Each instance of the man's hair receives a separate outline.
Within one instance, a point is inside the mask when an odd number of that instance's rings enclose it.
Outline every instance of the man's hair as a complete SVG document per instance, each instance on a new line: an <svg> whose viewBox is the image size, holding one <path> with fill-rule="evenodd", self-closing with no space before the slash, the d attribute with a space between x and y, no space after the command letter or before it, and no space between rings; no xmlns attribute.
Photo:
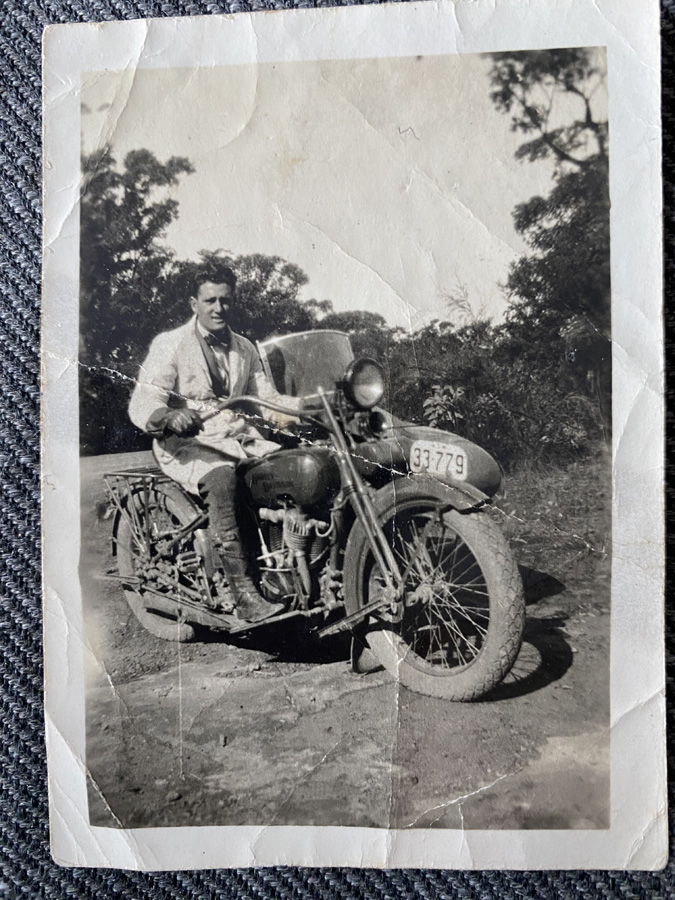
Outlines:
<svg viewBox="0 0 675 900"><path fill-rule="evenodd" d="M194 294L196 295L200 287L203 283L210 282L214 284L227 284L231 289L233 293L236 291L237 283L237 279L233 270L225 264L218 262L206 265L201 268L195 278L194 285Z"/></svg>

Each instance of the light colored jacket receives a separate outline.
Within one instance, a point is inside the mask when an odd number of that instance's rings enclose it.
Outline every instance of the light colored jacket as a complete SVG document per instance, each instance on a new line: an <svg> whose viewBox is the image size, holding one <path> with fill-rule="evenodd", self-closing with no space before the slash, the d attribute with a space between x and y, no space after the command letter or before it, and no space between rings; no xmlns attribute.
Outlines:
<svg viewBox="0 0 675 900"><path fill-rule="evenodd" d="M218 401L214 393L208 367L196 333L196 316L177 329L159 334L152 342L147 356L140 369L130 402L129 417L140 430L148 431L148 423L154 412L163 407L178 408L189 407L206 413L217 409ZM251 423L233 411L223 410L207 419L202 430L195 437L161 436L154 441L153 450L158 463L164 472L192 493L198 493L198 481L212 468L250 456L261 456L278 448L278 444L265 440ZM266 377L254 344L232 331L228 356L230 389L230 397L249 395L295 409L300 407L300 400L279 394ZM264 418L272 425L283 428L293 419L261 408Z"/></svg>

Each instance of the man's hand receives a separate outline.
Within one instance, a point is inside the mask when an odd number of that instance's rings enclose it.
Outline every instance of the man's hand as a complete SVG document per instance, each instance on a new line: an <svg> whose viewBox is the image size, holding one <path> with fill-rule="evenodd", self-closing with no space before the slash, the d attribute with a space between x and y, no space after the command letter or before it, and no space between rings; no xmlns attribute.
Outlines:
<svg viewBox="0 0 675 900"><path fill-rule="evenodd" d="M169 431L179 436L191 436L197 434L202 428L202 420L197 410L186 408L171 410L166 413L163 420L163 426L165 431Z"/></svg>

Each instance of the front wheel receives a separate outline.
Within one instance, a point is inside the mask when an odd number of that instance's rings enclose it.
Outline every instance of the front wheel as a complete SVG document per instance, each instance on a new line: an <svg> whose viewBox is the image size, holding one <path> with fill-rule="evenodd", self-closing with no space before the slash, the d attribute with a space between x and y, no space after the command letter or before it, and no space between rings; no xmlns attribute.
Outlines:
<svg viewBox="0 0 675 900"><path fill-rule="evenodd" d="M510 670L519 651L523 635L525 606L522 583L515 559L498 526L482 511L463 513L447 508L444 485L426 475L406 482L397 481L380 491L375 500L375 509L404 579L404 596L394 609L388 607L368 620L366 637L368 644L384 667L408 689L430 696L457 701L477 700L498 684ZM347 612L352 613L373 600L383 591L383 580L360 522L352 530L345 550L344 583Z"/></svg>

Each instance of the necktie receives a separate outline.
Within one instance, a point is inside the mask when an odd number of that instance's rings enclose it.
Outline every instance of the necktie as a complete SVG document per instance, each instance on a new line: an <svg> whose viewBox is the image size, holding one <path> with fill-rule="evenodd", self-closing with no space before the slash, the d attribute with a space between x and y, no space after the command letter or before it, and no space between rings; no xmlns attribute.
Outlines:
<svg viewBox="0 0 675 900"><path fill-rule="evenodd" d="M229 387L227 374L221 372L213 347L217 345L225 352L227 352L227 345L212 334L202 335L198 328L195 330L208 368L214 393L217 398L222 398L229 395Z"/></svg>

